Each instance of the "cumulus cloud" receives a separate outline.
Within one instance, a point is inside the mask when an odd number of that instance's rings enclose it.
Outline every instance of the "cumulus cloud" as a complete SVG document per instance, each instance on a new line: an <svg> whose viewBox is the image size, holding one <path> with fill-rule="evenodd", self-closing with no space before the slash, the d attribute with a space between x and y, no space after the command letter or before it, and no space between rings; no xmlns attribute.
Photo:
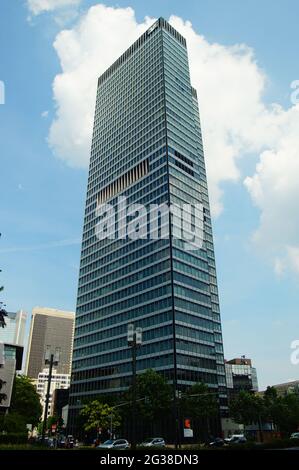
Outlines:
<svg viewBox="0 0 299 470"><path fill-rule="evenodd" d="M284 274L288 268L299 274L299 213L298 209L299 191L298 177L299 173L299 105L295 105L287 110L279 109L273 121L276 130L273 135L271 148L264 150L261 154L253 176L247 176L244 182L254 202L261 211L259 226L254 235L253 241L274 259L274 270L279 275Z"/></svg>
<svg viewBox="0 0 299 470"><path fill-rule="evenodd" d="M38 15L42 13L47 12L54 11L63 8L76 6L82 1L80 0L27 0L27 6L30 12L34 15Z"/></svg>
<svg viewBox="0 0 299 470"><path fill-rule="evenodd" d="M84 167L88 165L93 121L93 117L96 93L97 79L118 57L124 51L151 25L154 20L147 17L143 23L137 24L132 8L112 8L101 5L97 5L90 8L74 28L61 31L57 36L54 43L54 47L61 63L62 73L55 77L53 85L54 98L57 106L55 118L50 129L49 142L55 154L71 165L77 167Z"/></svg>
<svg viewBox="0 0 299 470"><path fill-rule="evenodd" d="M253 154L258 155L259 159L255 173L245 179L245 185L252 199L261 211L260 225L254 236L254 243L272 252L274 269L281 275L286 265L298 266L298 226L299 218L295 207L299 194L295 180L298 173L298 162L296 149L298 145L298 104L285 109L276 104L266 105L263 98L268 79L257 63L253 50L244 44L237 44L230 46L210 42L194 30L191 23L173 15L168 21L187 39L192 83L198 91L212 208L215 215L222 212L222 183L227 182L238 182L241 177L237 160ZM61 73L54 78L53 91L56 107L56 115L49 131L49 143L55 154L72 166L83 167L88 166L97 79L116 58L152 24L154 19L147 18L142 22L137 22L132 8L111 8L100 4L90 8L73 28L61 31L55 39L54 46L61 64Z"/></svg>

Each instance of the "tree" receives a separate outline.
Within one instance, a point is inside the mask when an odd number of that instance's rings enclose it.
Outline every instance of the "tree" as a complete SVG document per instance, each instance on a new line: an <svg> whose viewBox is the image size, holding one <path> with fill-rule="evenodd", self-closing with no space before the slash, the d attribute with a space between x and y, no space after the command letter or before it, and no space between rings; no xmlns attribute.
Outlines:
<svg viewBox="0 0 299 470"><path fill-rule="evenodd" d="M53 427L51 426L56 424L58 429L62 427L64 423L62 418L57 416L58 415L53 415L55 416L49 416L47 419L47 423L46 427L47 429L51 429Z"/></svg>
<svg viewBox="0 0 299 470"><path fill-rule="evenodd" d="M278 396L277 391L274 387L268 387L262 398L261 396L244 391L241 391L237 397L231 402L230 409L230 415L235 421L246 425L248 424L266 422L272 422L278 429L281 433L288 435L298 429L299 423L299 396L295 393L290 393L283 396Z"/></svg>
<svg viewBox="0 0 299 470"><path fill-rule="evenodd" d="M196 432L198 438L206 440L210 434L210 420L218 415L219 409L216 396L211 393L211 391L207 385L203 383L196 383L190 387L180 400L179 402L180 418L188 418L192 420L192 427Z"/></svg>
<svg viewBox="0 0 299 470"><path fill-rule="evenodd" d="M282 397L278 397L269 405L268 410L268 416L270 416L273 423L278 427L279 431L285 434L290 434L298 429L299 421L299 399L298 394L290 393Z"/></svg>
<svg viewBox="0 0 299 470"><path fill-rule="evenodd" d="M118 408L124 424L123 431L126 435L130 435L133 431L133 425L135 428L135 436L141 439L146 436L158 434L163 434L163 430L171 414L173 403L173 390L172 386L168 384L163 375L151 369L147 369L144 373L137 374L136 381L136 394L135 423L133 420L133 389L132 385L122 396L122 402L124 405Z"/></svg>
<svg viewBox="0 0 299 470"><path fill-rule="evenodd" d="M50 430L51 432L52 428L52 425L56 425L56 431L60 430L64 423L62 418L59 417L54 415L55 416L49 416L46 421L46 431ZM44 421L42 421L38 424L38 428L37 429L39 434L42 434L43 424Z"/></svg>
<svg viewBox="0 0 299 470"><path fill-rule="evenodd" d="M120 416L117 410L113 407L109 405L98 400L93 400L82 408L80 415L83 419L83 427L86 432L96 432L100 429L105 430L110 429L111 418L112 416L113 426L114 429L120 426Z"/></svg>
<svg viewBox="0 0 299 470"><path fill-rule="evenodd" d="M210 391L209 387L203 383L196 383L188 389L187 393L181 400L181 407L185 415L195 418L209 418L218 415L218 406L216 398Z"/></svg>
<svg viewBox="0 0 299 470"><path fill-rule="evenodd" d="M37 426L40 420L42 412L42 407L40 401L40 397L36 390L36 389L29 377L23 376L16 376L13 388L10 411L13 413L16 413L25 419L26 424L32 424L33 426Z"/></svg>
<svg viewBox="0 0 299 470"><path fill-rule="evenodd" d="M9 414L1 415L0 418L0 431L4 431L8 433L24 433L24 435L27 431L25 418L16 413L7 413Z"/></svg>
<svg viewBox="0 0 299 470"><path fill-rule="evenodd" d="M237 397L232 400L230 406L230 415L237 423L241 423L247 425L254 423L259 423L260 421L267 413L264 400L260 396L247 391L242 390Z"/></svg>
<svg viewBox="0 0 299 470"><path fill-rule="evenodd" d="M141 374L137 375L136 386L137 408L137 414L145 420L148 421L153 421L159 419L163 415L170 411L172 402L172 394L173 396L172 388L161 374L151 369L149 369ZM126 395L127 400L131 403L133 391L131 386ZM126 411L131 412L131 407L128 406Z"/></svg>

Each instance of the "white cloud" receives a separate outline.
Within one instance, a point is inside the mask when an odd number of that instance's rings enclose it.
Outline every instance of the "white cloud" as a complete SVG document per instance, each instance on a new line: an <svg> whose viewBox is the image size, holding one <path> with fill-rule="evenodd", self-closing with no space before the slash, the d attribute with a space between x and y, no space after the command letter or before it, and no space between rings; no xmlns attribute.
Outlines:
<svg viewBox="0 0 299 470"><path fill-rule="evenodd" d="M286 110L276 104L267 107L262 99L268 79L257 63L252 49L243 44L228 46L210 42L204 37L194 31L190 23L172 15L170 22L187 40L190 62L192 84L198 91L204 142L212 207L215 215L222 211L222 182L237 182L241 177L238 167L238 159L255 153L260 159L254 175L245 179L245 185L255 203L261 210L260 225L254 237L256 244L267 249L273 258L276 271L281 274L283 265L296 266L296 250L299 245L298 227L299 219L296 208L299 192L296 176L299 170L296 150L299 146L298 127L298 105ZM145 31L154 20L147 18L139 24L131 8L111 8L100 4L90 8L72 29L62 30L55 39L54 46L61 64L61 73L55 77L53 85L56 114L49 133L49 143L56 155L72 166L81 167L88 166L97 78L141 34Z"/></svg>
<svg viewBox="0 0 299 470"><path fill-rule="evenodd" d="M63 8L76 6L82 1L80 0L27 0L27 6L30 12L34 15L38 15L45 12L55 11L55 10Z"/></svg>
<svg viewBox="0 0 299 470"><path fill-rule="evenodd" d="M89 159L91 135L97 83L97 79L118 57L124 51L152 24L153 19L146 18L144 22L139 25L136 21L132 8L112 8L101 5L97 5L90 8L77 25L72 29L60 31L55 40L54 46L61 63L62 73L55 77L53 85L54 98L57 106L56 117L52 124L49 135L49 142L55 154L66 161L71 165L81 167L87 166Z"/></svg>
<svg viewBox="0 0 299 470"><path fill-rule="evenodd" d="M48 117L49 112L50 111L46 110L41 113L41 117L45 118Z"/></svg>
<svg viewBox="0 0 299 470"><path fill-rule="evenodd" d="M261 212L259 226L253 237L255 244L274 259L274 270L279 275L285 272L288 268L299 274L299 213L298 209L299 191L298 177L299 173L299 105L295 105L287 110L280 109L273 122L276 127L272 142L272 148L262 151L254 175L245 179L245 184L254 202L259 208Z"/></svg>

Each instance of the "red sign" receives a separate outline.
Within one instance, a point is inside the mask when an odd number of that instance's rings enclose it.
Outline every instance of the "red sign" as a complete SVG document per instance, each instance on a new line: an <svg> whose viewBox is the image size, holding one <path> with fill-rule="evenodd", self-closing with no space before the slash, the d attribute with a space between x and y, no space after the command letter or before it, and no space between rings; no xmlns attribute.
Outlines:
<svg viewBox="0 0 299 470"><path fill-rule="evenodd" d="M191 424L190 419L185 419L184 422L184 428L187 429L191 429Z"/></svg>

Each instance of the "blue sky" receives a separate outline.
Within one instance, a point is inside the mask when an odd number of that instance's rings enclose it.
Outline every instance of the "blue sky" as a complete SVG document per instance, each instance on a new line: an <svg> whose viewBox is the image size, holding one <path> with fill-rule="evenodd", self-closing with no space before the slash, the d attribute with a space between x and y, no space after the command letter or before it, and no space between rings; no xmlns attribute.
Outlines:
<svg viewBox="0 0 299 470"><path fill-rule="evenodd" d="M168 18L173 15L192 22L193 31L205 38L207 53L211 59L211 44L218 44L231 54L230 46L243 43L254 50L254 59L248 59L254 78L241 92L245 96L254 80L258 81L262 75L266 77L260 100L267 111L267 119L273 119L275 129L264 142L258 135L252 143L242 129L233 139L239 153L232 161L239 175L220 176L228 170L220 167L220 173L213 176L214 160L208 166L214 186L221 189L221 207L213 224L224 339L225 357L229 359L244 354L254 359L261 388L267 385L299 378L299 367L290 363L290 343L299 337L299 279L297 249L299 243L298 220L287 231L277 219L277 214L283 214L286 225L296 217L296 208L290 202L296 195L296 182L288 184L292 176L287 173L283 151L286 147L277 133L287 133L294 148L293 128L298 131L297 111L290 102L290 83L299 78L298 61L298 28L299 6L297 0L252 2L226 1L120 1L116 3L106 0L105 5L121 9L131 6L135 13L135 25L142 24L146 16ZM75 30L95 1L82 0L79 5L34 14L25 0L2 0L0 8L0 44L1 50L0 79L5 83L5 104L0 106L1 184L0 212L1 216L0 265L3 271L0 282L6 286L3 296L9 310L24 309L29 312L37 305L74 310L75 306L87 173L87 169L80 159L72 162L72 150L59 145L57 134L48 141L49 131L58 109L66 106L52 88L55 75L68 72L62 67L63 41L54 49L53 42L62 29ZM277 175L284 173L286 184L284 193L273 192L277 185ZM270 107L273 102L282 107L280 125ZM99 73L109 64L110 56L104 59L99 55ZM257 130L263 116L254 110ZM193 55L192 63L196 64L196 43L190 50ZM259 230L258 242L253 242L253 234ZM270 208L272 199L278 213ZM255 166L260 162L265 162L260 170ZM59 124L63 134L65 120ZM217 80L221 89L222 81L221 74ZM266 148L270 153L260 157ZM246 187L244 180L248 177L250 181Z"/></svg>

